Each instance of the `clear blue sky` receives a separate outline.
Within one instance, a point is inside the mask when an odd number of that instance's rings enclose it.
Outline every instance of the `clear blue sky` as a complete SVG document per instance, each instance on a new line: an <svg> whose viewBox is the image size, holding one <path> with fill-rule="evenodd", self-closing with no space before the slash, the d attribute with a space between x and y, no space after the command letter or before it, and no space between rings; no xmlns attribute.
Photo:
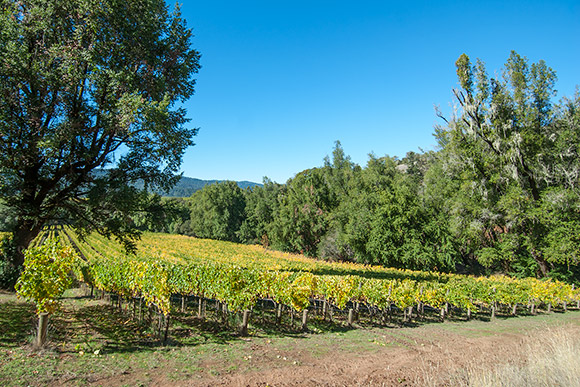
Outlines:
<svg viewBox="0 0 580 387"><path fill-rule="evenodd" d="M434 105L449 113L453 100L451 90L457 86L454 64L461 53L484 60L491 75L498 71L513 49L533 62L543 59L558 73L557 88L561 95L572 95L580 80L580 1L353 1L278 1L237 1L183 1L182 12L195 34L192 45L202 53L202 68L197 77L196 93L186 104L192 125L200 128L195 145L186 152L182 167L185 176L207 179L247 180L261 182L264 176L281 183L304 169L322 165L324 156L331 154L335 141L340 140L346 153L357 163L364 166L370 153L403 157L407 151L434 150L433 126L439 122L434 113Z"/></svg>

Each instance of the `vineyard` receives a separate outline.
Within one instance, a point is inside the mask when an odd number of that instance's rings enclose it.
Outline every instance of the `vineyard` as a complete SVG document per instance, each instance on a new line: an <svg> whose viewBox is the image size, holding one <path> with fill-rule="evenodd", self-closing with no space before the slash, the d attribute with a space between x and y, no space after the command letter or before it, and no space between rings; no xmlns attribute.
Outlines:
<svg viewBox="0 0 580 387"><path fill-rule="evenodd" d="M429 316L444 320L449 314L466 319L478 316L493 318L499 313L506 315L535 314L539 308L548 312L556 308L566 311L570 303L580 304L580 291L573 286L555 280L515 279L504 276L480 277L401 270L347 263L330 263L285 253L270 251L258 246L250 246L164 234L145 234L138 244L136 254L127 254L119 244L94 233L81 241L70 229L54 228L46 230L34 243L35 247L58 237L76 251L74 263L71 267L77 280L93 292L96 291L128 309L132 305L133 316L141 321L147 315L160 337L167 336L170 314L177 310L183 312L194 302L198 317L204 317L209 304L226 322L230 316L238 316L241 321L240 334L246 334L253 309L270 307L275 323L280 324L283 313L290 315L292 323L297 312L299 329L308 330L308 318L332 319L341 316L346 324L352 325L357 318L381 324L400 324Z"/></svg>

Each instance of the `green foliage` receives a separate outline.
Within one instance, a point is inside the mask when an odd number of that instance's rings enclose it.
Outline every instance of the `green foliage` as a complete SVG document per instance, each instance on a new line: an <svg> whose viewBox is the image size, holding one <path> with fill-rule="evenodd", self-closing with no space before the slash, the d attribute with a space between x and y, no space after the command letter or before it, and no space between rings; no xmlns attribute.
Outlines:
<svg viewBox="0 0 580 387"><path fill-rule="evenodd" d="M324 171L320 169L314 168L299 173L287 183L284 190L278 196L279 204L274 215L271 239L273 245L284 250L299 252L309 255L315 255L322 236L326 233L328 225L328 215L333 205L332 192L325 180Z"/></svg>
<svg viewBox="0 0 580 387"><path fill-rule="evenodd" d="M11 208L7 206L0 202L0 232L8 232L12 231L15 227L17 219L16 218L16 212Z"/></svg>
<svg viewBox="0 0 580 387"><path fill-rule="evenodd" d="M184 150L191 145L197 129L188 127L185 110L177 105L193 95L195 82L192 77L199 69L199 53L190 47L192 34L181 17L178 6L171 12L163 0L96 1L90 0L35 0L25 1L9 0L3 2L0 15L0 185L0 199L16 212L17 224L14 231L14 242L17 248L13 263L18 267L23 261L22 252L48 221L68 220L81 231L96 231L115 236L129 248L140 234L131 219L150 204L149 195L144 191L156 187L165 191L174 184ZM116 165L106 173L96 173L114 161ZM144 183L144 190L134 188L137 182Z"/></svg>
<svg viewBox="0 0 580 387"><path fill-rule="evenodd" d="M245 243L257 244L258 243L268 246L270 245L269 235L272 235L271 229L274 222L274 214L279 211L279 204L278 197L281 191L281 185L273 182L265 177L262 186L255 186L244 191L246 204L244 218L243 222L238 233L240 240Z"/></svg>
<svg viewBox="0 0 580 387"><path fill-rule="evenodd" d="M556 73L542 61L530 65L526 58L512 52L503 69L501 78L488 78L483 61L473 65L464 53L456 63L461 89L454 91L460 110L447 123L446 127L437 128L436 133L441 149L441 162L446 179L458 188L453 194L449 212L451 228L467 248L465 252L476 257L480 264L496 270L508 271L517 269L525 273L534 268L539 276L545 276L560 265L577 265L577 236L574 230L577 225L578 197L577 177L580 170L577 145L580 139L580 128L578 124L578 98L563 101L560 105L554 104Z"/></svg>
<svg viewBox="0 0 580 387"><path fill-rule="evenodd" d="M42 245L25 250L25 258L24 269L17 282L15 288L18 294L26 299L35 303L37 308L37 313L45 312L52 313L57 310L60 304L59 299L62 295L71 285L73 280L71 276L71 272L76 264L77 257L72 247L63 243L57 239L47 239Z"/></svg>
<svg viewBox="0 0 580 387"><path fill-rule="evenodd" d="M225 181L206 186L201 190L193 194L191 198L191 215L190 226L193 235L204 238L210 238L220 240L224 240L237 242L239 239L238 232L242 224L244 218L246 202L244 194L237 184L232 181Z"/></svg>
<svg viewBox="0 0 580 387"><path fill-rule="evenodd" d="M172 233L178 233L184 222L189 223L190 215L190 210L188 202L182 198L163 198L156 194L151 194L142 211L131 218L138 229L142 231L146 231Z"/></svg>
<svg viewBox="0 0 580 387"><path fill-rule="evenodd" d="M437 201L427 201L422 194L422 184L426 170L430 164L432 156L428 154L420 155L409 153L406 158L400 161L389 157L377 158L372 155L365 169L352 169L348 183L345 197L341 201L336 211L332 214L334 230L341 230L335 238L343 256L349 255L360 262L415 269L453 270L457 254L445 219L436 208Z"/></svg>
<svg viewBox="0 0 580 387"><path fill-rule="evenodd" d="M11 234L6 232L0 232L0 289L12 290L17 281L20 274L20 269L11 264L9 258L11 256L13 247Z"/></svg>
<svg viewBox="0 0 580 387"><path fill-rule="evenodd" d="M537 217L545 226L545 235L543 242L542 250L546 257L552 262L570 267L571 266L577 266L580 262L580 203L577 197L577 193L570 189L553 188L544 192L542 199L542 206L537 210L539 214Z"/></svg>

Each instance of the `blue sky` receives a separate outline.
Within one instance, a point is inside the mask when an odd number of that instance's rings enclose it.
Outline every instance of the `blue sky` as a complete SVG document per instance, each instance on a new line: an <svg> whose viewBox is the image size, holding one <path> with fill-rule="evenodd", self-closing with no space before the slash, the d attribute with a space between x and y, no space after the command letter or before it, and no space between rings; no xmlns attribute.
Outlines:
<svg viewBox="0 0 580 387"><path fill-rule="evenodd" d="M450 112L453 101L451 90L457 86L454 64L461 53L484 60L491 75L498 72L513 49L533 62L543 59L558 73L558 95L572 95L580 80L580 1L397 1L229 1L183 1L182 12L189 26L194 29L193 45L202 55L195 95L185 104L192 126L200 128L195 145L186 152L181 169L185 176L207 179L247 180L261 182L264 176L281 183L302 170L322 165L324 156L331 154L335 141L339 140L354 162L364 166L370 153L403 157L407 151L434 150L433 126L440 122L435 115L433 106L439 106L443 112Z"/></svg>

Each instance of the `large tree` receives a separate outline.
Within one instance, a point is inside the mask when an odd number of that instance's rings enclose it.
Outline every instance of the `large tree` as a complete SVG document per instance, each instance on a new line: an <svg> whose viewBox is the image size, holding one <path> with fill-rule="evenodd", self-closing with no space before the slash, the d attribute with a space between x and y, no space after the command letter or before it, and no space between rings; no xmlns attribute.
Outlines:
<svg viewBox="0 0 580 387"><path fill-rule="evenodd" d="M191 197L191 215L190 226L193 235L197 237L239 242L239 231L243 221L245 213L246 199L242 190L235 181L225 181L208 185L196 192Z"/></svg>
<svg viewBox="0 0 580 387"><path fill-rule="evenodd" d="M566 100L561 104L554 104L556 73L542 61L530 64L526 58L512 51L499 78L489 78L483 63L478 60L474 65L464 53L456 62L457 74L461 88L454 91L459 109L446 125L437 129L437 136L443 152L443 166L448 176L455 180L459 186L450 213L457 232L473 245L474 254L483 265L504 270L528 270L522 273L544 276L561 264L569 266L578 264L578 234L580 207L578 184L580 173L580 150L579 99Z"/></svg>
<svg viewBox="0 0 580 387"><path fill-rule="evenodd" d="M172 184L184 151L191 143L197 129L188 127L185 109L176 106L194 93L193 74L199 70L199 53L191 47L191 33L176 6L172 11L162 0L3 0L0 8L0 198L17 213L17 224L12 235L18 252L22 251L47 223L56 219L71 219L78 230L96 230L106 235L114 235L128 246L138 234L129 217L146 206L148 196L143 192L153 185L166 188ZM15 253L12 264L19 267L23 262L23 254ZM145 181L145 190L133 189L133 182ZM110 168L107 173L95 173L106 165Z"/></svg>
<svg viewBox="0 0 580 387"><path fill-rule="evenodd" d="M272 245L283 250L303 253L309 255L316 255L317 249L322 237L326 233L328 225L328 216L333 207L333 193L325 178L324 170L320 168L313 168L301 172L288 181L278 195L278 205L274 212L272 226L270 228Z"/></svg>

